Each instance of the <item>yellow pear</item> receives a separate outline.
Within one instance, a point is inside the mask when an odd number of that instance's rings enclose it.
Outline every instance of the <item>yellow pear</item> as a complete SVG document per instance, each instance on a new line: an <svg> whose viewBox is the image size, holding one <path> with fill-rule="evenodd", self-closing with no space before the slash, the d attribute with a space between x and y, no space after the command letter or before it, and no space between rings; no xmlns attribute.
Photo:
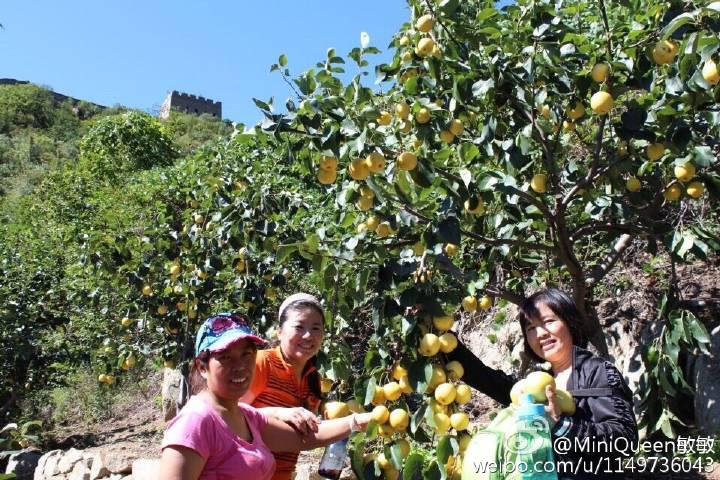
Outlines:
<svg viewBox="0 0 720 480"><path fill-rule="evenodd" d="M328 170L320 169L317 175L318 180L321 184L326 185L333 184L336 180L337 176L337 172L334 170Z"/></svg>
<svg viewBox="0 0 720 480"><path fill-rule="evenodd" d="M442 434L448 431L450 427L450 419L447 414L443 413L434 413L434 419L436 426L435 428L436 432Z"/></svg>
<svg viewBox="0 0 720 480"><path fill-rule="evenodd" d="M696 172L694 165L690 162L687 162L681 165L675 165L674 170L675 177L679 180L683 182L688 182L695 176Z"/></svg>
<svg viewBox="0 0 720 480"><path fill-rule="evenodd" d="M691 198L696 199L700 198L704 193L704 184L698 181L696 181L689 184L686 190L687 193Z"/></svg>
<svg viewBox="0 0 720 480"><path fill-rule="evenodd" d="M452 428L459 432L466 430L469 424L469 418L467 414L463 412L458 412L451 415L450 420Z"/></svg>
<svg viewBox="0 0 720 480"><path fill-rule="evenodd" d="M475 297L471 295L464 297L462 301L462 306L465 311L470 313L476 311L478 306L478 302L476 297Z"/></svg>
<svg viewBox="0 0 720 480"><path fill-rule="evenodd" d="M369 168L364 159L354 159L348 167L349 175L355 180L360 181L364 180L369 176L370 172Z"/></svg>
<svg viewBox="0 0 720 480"><path fill-rule="evenodd" d="M429 32L432 28L434 24L434 20L431 14L426 14L418 18L415 24L416 29L421 32L425 33Z"/></svg>
<svg viewBox="0 0 720 480"><path fill-rule="evenodd" d="M480 197L472 197L471 199L465 200L464 204L464 208L468 213L478 215L484 213L485 210L484 205L484 200Z"/></svg>
<svg viewBox="0 0 720 480"><path fill-rule="evenodd" d="M419 57L424 57L432 54L435 44L434 40L431 38L425 37L420 39L417 45L415 52Z"/></svg>
<svg viewBox="0 0 720 480"><path fill-rule="evenodd" d="M410 418L408 412L403 409L399 408L392 411L389 416L389 422L392 427L398 430L404 430L408 427Z"/></svg>
<svg viewBox="0 0 720 480"><path fill-rule="evenodd" d="M451 131L447 130L442 130L440 133L440 138L443 143L448 145L454 142L455 140L455 136Z"/></svg>
<svg viewBox="0 0 720 480"><path fill-rule="evenodd" d="M377 120L377 121L379 125L386 126L390 124L392 120L392 115L390 112L386 111L381 111Z"/></svg>
<svg viewBox="0 0 720 480"><path fill-rule="evenodd" d="M456 393L455 402L461 405L466 403L470 401L471 397L471 389L468 385L462 384L456 387Z"/></svg>
<svg viewBox="0 0 720 480"><path fill-rule="evenodd" d="M713 58L708 58L704 64L702 69L702 73L703 77L709 84L714 85L718 84L720 81L720 71L717 66L717 64L711 59Z"/></svg>
<svg viewBox="0 0 720 480"><path fill-rule="evenodd" d="M410 107L404 102L402 102L395 105L395 111L397 115L400 119L407 119L410 113Z"/></svg>
<svg viewBox="0 0 720 480"><path fill-rule="evenodd" d="M384 391L386 399L392 402L398 400L402 394L400 386L397 382L390 382L382 387Z"/></svg>
<svg viewBox="0 0 720 480"><path fill-rule="evenodd" d="M640 180L636 177L634 176L630 176L626 181L626 187L628 191L632 192L636 192L640 190L641 188L641 184Z"/></svg>
<svg viewBox="0 0 720 480"><path fill-rule="evenodd" d="M417 157L414 153L410 152L403 152L398 156L397 161L397 165L398 169L406 171L411 171L415 169L417 165Z"/></svg>
<svg viewBox="0 0 720 480"><path fill-rule="evenodd" d="M445 331L450 329L454 324L454 319L452 316L445 315L433 317L433 324L436 329L440 331Z"/></svg>
<svg viewBox="0 0 720 480"><path fill-rule="evenodd" d="M669 40L659 40L655 45L653 49L652 56L655 62L660 65L668 64L673 63L678 52L678 46L673 42Z"/></svg>
<svg viewBox="0 0 720 480"><path fill-rule="evenodd" d="M572 416L575 412L576 406L573 396L568 391L561 389L556 389L555 391L556 401L559 406L561 410L564 414Z"/></svg>
<svg viewBox="0 0 720 480"><path fill-rule="evenodd" d="M450 383L443 383L436 388L434 392L434 396L436 401L443 405L448 405L454 401L456 396L456 389L454 385Z"/></svg>
<svg viewBox="0 0 720 480"><path fill-rule="evenodd" d="M436 355L440 349L440 344L438 336L432 333L428 333L423 336L420 342L419 351L420 354L428 357Z"/></svg>
<svg viewBox="0 0 720 480"><path fill-rule="evenodd" d="M345 402L335 401L325 403L323 411L325 418L330 419L334 419L344 417L350 415L350 410Z"/></svg>
<svg viewBox="0 0 720 480"><path fill-rule="evenodd" d="M415 120L420 124L425 124L429 122L431 117L430 111L427 108L423 107L419 109L415 115Z"/></svg>
<svg viewBox="0 0 720 480"><path fill-rule="evenodd" d="M333 156L329 156L323 155L320 160L320 168L323 170L333 171L337 169L338 163L339 163L337 158Z"/></svg>
<svg viewBox="0 0 720 480"><path fill-rule="evenodd" d="M609 65L605 63L598 63L593 66L592 70L591 75L594 81L598 83L604 83L608 79L609 73Z"/></svg>
<svg viewBox="0 0 720 480"><path fill-rule="evenodd" d="M371 418L378 424L383 424L388 421L389 415L389 410L383 405L375 406L371 413Z"/></svg>
<svg viewBox="0 0 720 480"><path fill-rule="evenodd" d="M378 173L384 171L386 161L383 155L377 152L371 152L366 158L366 163L370 172L374 173Z"/></svg>
<svg viewBox="0 0 720 480"><path fill-rule="evenodd" d="M546 191L547 176L544 174L537 174L532 177L530 184L531 189L537 193L545 193Z"/></svg>
<svg viewBox="0 0 720 480"><path fill-rule="evenodd" d="M660 159L664 155L665 148L664 144L660 143L651 143L646 148L646 152L647 156L650 161L656 161Z"/></svg>
<svg viewBox="0 0 720 480"><path fill-rule="evenodd" d="M464 374L464 368L460 362L456 360L448 362L445 366L447 373L448 378L452 381L456 381L461 379Z"/></svg>
<svg viewBox="0 0 720 480"><path fill-rule="evenodd" d="M489 296L485 295L484 295L479 301L478 305L481 310L487 310L491 308L492 306L492 300Z"/></svg>
<svg viewBox="0 0 720 480"><path fill-rule="evenodd" d="M391 225L387 222L381 222L375 231L378 237L383 238L385 238L393 234L393 231Z"/></svg>
<svg viewBox="0 0 720 480"><path fill-rule="evenodd" d="M445 253L448 257L452 257L456 255L458 251L458 245L450 243L449 243L444 246L444 249Z"/></svg>
<svg viewBox="0 0 720 480"><path fill-rule="evenodd" d="M567 113L568 117L573 120L577 120L584 116L585 112L585 107L581 102L577 101L572 107L568 108Z"/></svg>
<svg viewBox="0 0 720 480"><path fill-rule="evenodd" d="M555 389L555 380L548 372L536 371L537 372L532 372L524 379L524 393L532 394L536 402L540 403L544 403L547 399L545 390L548 385Z"/></svg>
<svg viewBox="0 0 720 480"><path fill-rule="evenodd" d="M444 353L449 353L453 351L457 348L458 341L456 336L452 332L447 332L439 337L440 346L440 350Z"/></svg>
<svg viewBox="0 0 720 480"><path fill-rule="evenodd" d="M374 202L373 198L367 197L360 197L356 202L356 206L359 210L363 211L367 211L373 207Z"/></svg>
<svg viewBox="0 0 720 480"><path fill-rule="evenodd" d="M463 133L464 129L464 125L461 119L453 119L450 123L448 129L452 134L456 136L460 136Z"/></svg>
<svg viewBox="0 0 720 480"><path fill-rule="evenodd" d="M408 372L406 368L399 363L396 363L392 366L391 373L392 378L396 380L396 381L400 381L402 377L408 376Z"/></svg>
<svg viewBox="0 0 720 480"><path fill-rule="evenodd" d="M591 98L591 108L594 113L598 115L604 115L608 114L611 110L613 106L614 102L612 95L610 93L603 91L599 91L594 94Z"/></svg>

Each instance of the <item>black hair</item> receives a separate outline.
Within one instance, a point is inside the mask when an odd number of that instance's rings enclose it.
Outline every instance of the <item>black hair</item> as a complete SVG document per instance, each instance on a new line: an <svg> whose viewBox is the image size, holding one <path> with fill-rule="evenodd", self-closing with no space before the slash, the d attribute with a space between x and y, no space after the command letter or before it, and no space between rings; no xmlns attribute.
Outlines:
<svg viewBox="0 0 720 480"><path fill-rule="evenodd" d="M520 307L519 319L523 336L525 353L532 359L538 362L544 362L544 360L533 351L528 342L526 328L531 319L539 318L539 313L538 308L539 304L544 304L554 312L565 324L568 328L570 332L573 344L583 348L587 346L588 340L585 330L583 318L579 311L575 302L567 293L557 288L550 288L537 291L524 301Z"/></svg>

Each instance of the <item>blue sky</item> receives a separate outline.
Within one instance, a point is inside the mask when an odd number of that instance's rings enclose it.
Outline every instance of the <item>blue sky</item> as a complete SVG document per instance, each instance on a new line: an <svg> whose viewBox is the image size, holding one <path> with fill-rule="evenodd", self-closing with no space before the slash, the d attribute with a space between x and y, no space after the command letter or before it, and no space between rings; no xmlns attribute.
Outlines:
<svg viewBox="0 0 720 480"><path fill-rule="evenodd" d="M359 44L360 31L368 31L372 45L385 51L392 35L410 16L405 0L365 0L361 3L344 0L291 0L190 2L186 0L130 0L118 1L96 0L3 0L0 10L0 21L5 27L0 32L0 77L15 78L49 86L56 91L105 105L121 104L145 110L157 108L168 91L174 89L223 101L223 117L252 124L261 117L251 99L255 97L265 100L274 95L277 104L282 104L291 93L277 72L269 73L269 67L283 53L288 54L291 71L300 73L324 58L327 48L333 47L343 56Z"/></svg>

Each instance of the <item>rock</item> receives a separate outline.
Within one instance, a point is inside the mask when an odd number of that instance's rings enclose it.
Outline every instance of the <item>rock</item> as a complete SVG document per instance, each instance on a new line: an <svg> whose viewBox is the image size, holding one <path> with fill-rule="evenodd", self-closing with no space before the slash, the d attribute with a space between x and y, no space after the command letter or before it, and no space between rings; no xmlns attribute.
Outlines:
<svg viewBox="0 0 720 480"><path fill-rule="evenodd" d="M90 480L94 480L109 476L111 473L106 465L105 456L105 450L100 450L92 453L92 461L90 473Z"/></svg>
<svg viewBox="0 0 720 480"><path fill-rule="evenodd" d="M720 376L720 326L713 329L710 333L711 342L709 348L710 355L701 355L696 363L695 378L696 391L695 402L696 424L707 434L720 434L720 390L717 380Z"/></svg>
<svg viewBox="0 0 720 480"><path fill-rule="evenodd" d="M10 456L4 473L15 473L17 480L32 480L37 466L42 456L39 450L33 449L25 449Z"/></svg>
<svg viewBox="0 0 720 480"><path fill-rule="evenodd" d="M92 457L85 456L77 462L76 462L71 473L67 478L69 480L90 480L91 465L93 460Z"/></svg>
<svg viewBox="0 0 720 480"><path fill-rule="evenodd" d="M59 461L57 465L57 473L67 473L71 472L75 464L79 461L83 459L83 451L73 448L72 448L64 453ZM49 472L48 472L50 474L54 474Z"/></svg>
<svg viewBox="0 0 720 480"><path fill-rule="evenodd" d="M46 453L41 457L35 470L34 480L45 480L45 479L58 474L57 467L58 463L61 458L63 453L62 450L53 450Z"/></svg>
<svg viewBox="0 0 720 480"><path fill-rule="evenodd" d="M127 474L131 473L133 462L137 457L128 453L122 452L116 452L105 450L104 453L104 462L107 469L111 473Z"/></svg>
<svg viewBox="0 0 720 480"><path fill-rule="evenodd" d="M178 409L177 399L179 394L182 375L179 370L167 368L163 369L163 382L161 391L162 401L162 407L163 417L165 421L169 421L176 416Z"/></svg>
<svg viewBox="0 0 720 480"><path fill-rule="evenodd" d="M137 459L132 464L132 480L157 480L160 476L160 459Z"/></svg>

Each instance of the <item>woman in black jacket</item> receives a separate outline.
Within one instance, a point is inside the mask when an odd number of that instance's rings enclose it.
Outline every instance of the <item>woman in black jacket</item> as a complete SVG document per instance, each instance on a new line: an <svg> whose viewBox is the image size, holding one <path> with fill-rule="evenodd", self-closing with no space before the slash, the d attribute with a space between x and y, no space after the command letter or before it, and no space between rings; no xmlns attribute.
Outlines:
<svg viewBox="0 0 720 480"><path fill-rule="evenodd" d="M573 300L563 291L553 288L536 292L521 305L519 317L524 339L525 352L537 362L549 362L557 387L568 390L576 401L576 412L570 416L562 414L550 386L547 390L548 404L546 408L547 414L555 422L551 432L556 446L555 457L559 478L612 478L623 469L623 457L632 452L633 445L637 442L638 432L633 412L632 394L620 373L613 364L586 351L587 339L583 333L581 317ZM510 391L517 379L487 366L460 343L449 357L462 363L465 371L463 379L467 384L505 405L511 404Z"/></svg>

